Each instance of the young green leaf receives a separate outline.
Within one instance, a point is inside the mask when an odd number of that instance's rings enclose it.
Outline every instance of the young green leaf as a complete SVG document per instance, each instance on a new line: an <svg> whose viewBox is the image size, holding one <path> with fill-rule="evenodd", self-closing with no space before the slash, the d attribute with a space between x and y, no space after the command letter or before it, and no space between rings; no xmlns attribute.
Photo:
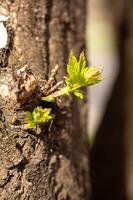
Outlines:
<svg viewBox="0 0 133 200"><path fill-rule="evenodd" d="M65 77L65 81L68 87L69 92L74 92L75 94L75 90L79 89L80 88L92 85L97 83L101 81L101 72L99 68L95 66L90 67L87 67L87 63L85 57L84 52L81 53L78 62L73 52L70 53L69 61L67 67L67 71L68 75Z"/></svg>
<svg viewBox="0 0 133 200"><path fill-rule="evenodd" d="M81 99L85 98L84 97L83 92L80 90L76 90L75 89L74 94Z"/></svg>
<svg viewBox="0 0 133 200"><path fill-rule="evenodd" d="M34 120L32 115L33 114L27 111L26 113L25 111L26 119L25 117L25 121L27 124L27 128L34 128L35 126Z"/></svg>
<svg viewBox="0 0 133 200"><path fill-rule="evenodd" d="M50 115L51 110L50 108L46 108L44 109L40 107L36 107L36 109L35 107L32 113L30 112L26 112L26 114L25 112L26 116L25 120L27 124L27 128L32 128L36 127L36 125L42 124L47 122L51 119L52 119L51 113Z"/></svg>
<svg viewBox="0 0 133 200"><path fill-rule="evenodd" d="M96 66L89 67L87 66L87 62L83 51L81 53L78 61L77 59L72 51L71 51L68 62L67 67L67 75L64 77L66 85L64 87L50 95L45 97L42 97L42 100L47 101L53 101L56 97L68 95L73 92L75 95L81 99L83 99L83 92L80 90L84 87L93 85L102 81L101 74L101 70Z"/></svg>
<svg viewBox="0 0 133 200"><path fill-rule="evenodd" d="M88 70L85 75L86 79L86 82L87 86L93 85L98 83L102 81L101 74L101 73L100 69L96 66L90 66L92 67L88 68Z"/></svg>
<svg viewBox="0 0 133 200"><path fill-rule="evenodd" d="M50 102L54 102L55 100L55 98L49 95L49 96L44 97L40 98L44 101Z"/></svg>

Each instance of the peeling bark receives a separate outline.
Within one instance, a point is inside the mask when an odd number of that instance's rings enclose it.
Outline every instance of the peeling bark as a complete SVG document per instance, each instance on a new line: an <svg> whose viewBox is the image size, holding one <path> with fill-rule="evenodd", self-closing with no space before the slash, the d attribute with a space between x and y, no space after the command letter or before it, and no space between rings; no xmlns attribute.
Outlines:
<svg viewBox="0 0 133 200"><path fill-rule="evenodd" d="M6 61L4 67L0 67L0 155L0 200L33 199L47 200L62 199L83 200L88 199L89 194L88 177L88 151L86 129L86 99L82 103L73 98L69 98L59 105L49 104L44 105L41 101L37 102L31 101L31 103L26 103L22 106L11 99L3 97L2 90L4 84L4 95L7 91L7 81L11 75L11 69L14 65L16 69L20 69L27 64L32 70L38 80L43 79L48 77L51 70L55 64L59 64L60 68L60 72L57 78L59 81L64 74L67 57L72 48L77 56L84 47L85 17L85 1L77 0L66 1L56 0L48 1L50 0L7 0L0 4L0 8L4 9L10 13L10 19L7 24L8 32L10 37L9 46L5 52L6 56ZM23 129L24 117L24 110L32 108L37 104L48 107L52 106L55 116L53 123L50 129L50 124L42 127L40 132ZM17 117L17 124L11 124L14 113ZM82 105L82 112L79 110Z"/></svg>

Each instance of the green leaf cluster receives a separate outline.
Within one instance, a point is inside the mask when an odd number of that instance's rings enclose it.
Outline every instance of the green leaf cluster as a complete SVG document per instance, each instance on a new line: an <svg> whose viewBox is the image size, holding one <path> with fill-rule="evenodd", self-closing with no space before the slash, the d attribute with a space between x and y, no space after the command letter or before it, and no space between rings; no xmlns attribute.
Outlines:
<svg viewBox="0 0 133 200"><path fill-rule="evenodd" d="M45 123L52 119L52 115L50 114L51 110L50 108L46 108L44 109L41 107L37 107L31 112L25 112L26 116L25 120L27 124L27 128L34 128L38 125Z"/></svg>
<svg viewBox="0 0 133 200"><path fill-rule="evenodd" d="M101 81L101 72L98 67L94 66L90 67L90 69L87 65L87 62L85 57L84 52L81 53L78 61L73 52L71 52L70 55L69 60L67 66L67 71L68 75L65 77L65 81L67 86L68 93L72 92L78 97L82 99L83 97L83 93L81 90L82 87L84 87L88 86L93 85Z"/></svg>
<svg viewBox="0 0 133 200"><path fill-rule="evenodd" d="M78 97L81 99L84 97L82 89L84 87L93 85L98 83L102 81L101 74L101 70L96 66L87 67L87 62L83 51L81 53L78 60L77 59L72 51L71 51L68 62L67 67L67 74L64 78L65 84L66 84L64 87L57 91L45 97L42 97L42 100L47 101L53 102L57 96L58 97L68 95L71 93L73 93Z"/></svg>
<svg viewBox="0 0 133 200"><path fill-rule="evenodd" d="M67 67L67 74L64 78L65 83L64 87L57 90L51 94L47 96L43 97L41 97L42 100L50 102L54 102L57 97L68 95L71 93L73 93L78 97L81 99L83 99L84 95L82 89L84 87L93 85L102 81L101 74L101 70L96 66L87 67L87 62L83 51L81 53L78 60L77 59L72 51L71 51L68 62ZM26 116L25 120L27 123L27 128L33 128L37 126L38 124L42 124L48 122L52 117L50 113L51 111L52 110L48 108L44 109L40 107L35 107L32 113L30 112L26 112Z"/></svg>

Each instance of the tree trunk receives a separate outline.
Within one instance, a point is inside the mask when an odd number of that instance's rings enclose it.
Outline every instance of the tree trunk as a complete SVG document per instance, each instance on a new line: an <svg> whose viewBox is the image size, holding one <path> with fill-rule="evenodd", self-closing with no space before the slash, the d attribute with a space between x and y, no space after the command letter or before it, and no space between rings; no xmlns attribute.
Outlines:
<svg viewBox="0 0 133 200"><path fill-rule="evenodd" d="M58 0L9 0L1 2L0 9L8 10L10 14L10 18L7 24L8 30L8 35L10 36L9 47L5 52L6 57L5 67L0 69L0 126L0 200L7 200L23 199L39 200L70 199L75 200L88 199L89 190L88 189L88 148L86 130L86 100L81 103L74 98L68 98L63 102L59 103L59 105L48 103L39 102L39 105L53 108L55 117L54 116L53 124L42 127L40 132L23 129L23 121L24 111L31 106L33 109L35 102L26 102L23 106L18 103L14 104L12 99L8 99L4 98L2 88L6 86L11 73L11 68L15 65L15 69L19 69L26 65L32 69L32 71L38 80L48 77L50 72L54 65L58 63L60 67L59 74L57 78L59 80L63 77L66 70L65 68L69 52L72 50L78 55L84 47L85 19L85 14L86 2L79 0L64 1ZM15 114L18 123L14 125L11 122ZM82 105L82 111L79 110Z"/></svg>
<svg viewBox="0 0 133 200"><path fill-rule="evenodd" d="M115 24L117 37L119 57L120 63L120 70L113 92L109 101L108 105L103 121L97 134L96 141L91 153L92 184L93 190L93 200L99 199L118 200L118 199L123 200L133 200L133 114L132 110L133 104L133 78L132 80L133 69L132 65L133 61L133 25L132 27L133 19L133 4L132 0L124 1L126 0L120 0L118 1L114 1L112 12L115 17Z"/></svg>
<svg viewBox="0 0 133 200"><path fill-rule="evenodd" d="M127 15L125 23L127 28L127 35L126 35L124 43L125 43L124 53L124 57L125 77L126 82L125 89L125 113L125 130L124 128L125 136L125 145L126 165L126 180L127 198L128 200L132 200L133 198L133 87L132 89L133 85L133 2L130 0L128 2L126 11Z"/></svg>

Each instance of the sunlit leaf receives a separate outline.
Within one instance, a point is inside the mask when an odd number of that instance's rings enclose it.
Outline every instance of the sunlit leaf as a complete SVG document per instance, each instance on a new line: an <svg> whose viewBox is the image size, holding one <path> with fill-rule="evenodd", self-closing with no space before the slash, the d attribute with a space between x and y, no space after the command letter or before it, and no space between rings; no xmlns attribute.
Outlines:
<svg viewBox="0 0 133 200"><path fill-rule="evenodd" d="M26 116L25 120L27 124L27 128L32 128L36 127L36 125L42 124L48 122L51 118L52 120L52 115L50 114L51 110L50 108L46 108L44 109L40 107L35 107L37 108L34 108L33 112L25 112Z"/></svg>

